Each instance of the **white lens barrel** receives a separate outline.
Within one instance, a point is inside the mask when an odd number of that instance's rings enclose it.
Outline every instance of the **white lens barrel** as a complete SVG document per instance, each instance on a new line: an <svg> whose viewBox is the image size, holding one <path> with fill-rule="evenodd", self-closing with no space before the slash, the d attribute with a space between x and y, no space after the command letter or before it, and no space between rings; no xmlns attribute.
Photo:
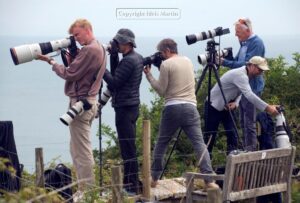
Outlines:
<svg viewBox="0 0 300 203"><path fill-rule="evenodd" d="M284 118L283 113L280 113L280 114L276 116L276 133L275 143L277 148L286 148L291 147L291 142L290 144L289 136L288 136L286 131L284 127L285 121L285 116Z"/></svg>
<svg viewBox="0 0 300 203"><path fill-rule="evenodd" d="M42 44L44 44L46 43L36 43L32 44L29 44L17 46L10 49L13 60L16 66L17 65L23 63L29 62L37 58L38 55L43 53L42 50L44 48L41 48ZM58 50L62 48L68 47L71 43L71 39L69 38L65 38L65 39L50 41L52 49L47 49L48 52L43 54L46 54L52 51L53 49L53 52ZM48 42L45 44L49 43L49 42Z"/></svg>
<svg viewBox="0 0 300 203"><path fill-rule="evenodd" d="M56 51L63 48L67 47L71 44L71 40L68 38L64 38L66 39L56 40L50 41L50 43L52 47L53 51Z"/></svg>
<svg viewBox="0 0 300 203"><path fill-rule="evenodd" d="M111 96L111 92L107 89L101 94L101 98L100 101L101 105L103 105L104 106L110 98Z"/></svg>
<svg viewBox="0 0 300 203"><path fill-rule="evenodd" d="M63 114L60 118L60 119L64 124L68 126L73 120L73 118L67 113Z"/></svg>
<svg viewBox="0 0 300 203"><path fill-rule="evenodd" d="M206 54L199 54L198 56L198 60L199 64L200 64L202 65L207 64L208 55Z"/></svg>
<svg viewBox="0 0 300 203"><path fill-rule="evenodd" d="M24 63L31 61L37 58L37 55L42 53L39 44L32 44L28 45L23 45L12 48L13 51L15 56L16 57L18 62L17 64Z"/></svg>
<svg viewBox="0 0 300 203"><path fill-rule="evenodd" d="M283 134L285 135L281 135L277 136L277 134L275 140L276 146L278 148L286 148L291 147L291 144L289 138L287 134Z"/></svg>

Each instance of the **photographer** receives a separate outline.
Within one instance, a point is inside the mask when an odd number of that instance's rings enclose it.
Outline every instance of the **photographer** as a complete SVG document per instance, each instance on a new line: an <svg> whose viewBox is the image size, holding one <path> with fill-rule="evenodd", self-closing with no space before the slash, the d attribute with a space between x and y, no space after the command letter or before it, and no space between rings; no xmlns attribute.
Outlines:
<svg viewBox="0 0 300 203"><path fill-rule="evenodd" d="M152 75L150 66L146 66L144 72L148 80L157 93L165 99L165 106L162 114L158 139L155 146L151 171L152 179L151 186L155 188L163 169L163 158L169 143L177 130L181 127L191 141L197 157L197 165L199 165L201 173L209 174L213 173L209 156L205 143L204 143L200 126L200 116L196 107L195 84L195 79L193 66L191 62L187 57L178 55L176 42L171 39L164 39L157 44L157 49L164 60L161 65L159 78L157 81ZM211 179L205 179L206 188L218 188L218 185L214 183Z"/></svg>
<svg viewBox="0 0 300 203"><path fill-rule="evenodd" d="M104 79L107 84L112 96L112 105L115 110L115 122L119 140L120 150L124 164L124 177L123 181L124 187L128 195L134 195L141 192L142 186L138 178L138 166L135 141L136 135L136 124L139 114L140 95L139 90L142 78L143 64L143 57L133 50L136 46L134 33L128 29L120 29L117 33L113 40L117 47L117 51L123 54L123 58L119 61L117 53L114 53L114 46L111 47L111 73L107 69L104 75Z"/></svg>
<svg viewBox="0 0 300 203"><path fill-rule="evenodd" d="M241 18L235 23L235 27L236 35L241 45L239 50L235 58L231 59L221 58L221 65L231 68L238 68L244 65L254 56L259 56L264 57L265 53L265 49L263 41L258 36L253 33L252 28L252 24L249 18ZM244 146L246 150L251 151L257 151L256 121L256 109L254 105L243 95L240 102L240 118L244 139ZM256 77L254 77L249 80L251 88L256 95L260 96L263 90L264 86L264 79L262 73Z"/></svg>
<svg viewBox="0 0 300 203"><path fill-rule="evenodd" d="M209 111L212 116L209 116L209 120L207 122L207 133L210 136L205 136L208 143L208 150L211 152L215 142L219 123L222 121L227 135L228 153L233 150L237 148L237 138L233 128L233 122L228 111L229 109L232 110L238 107L239 102L241 94L258 109L266 112L272 115L277 115L278 113L275 105L269 105L258 97L251 89L249 82L249 80L260 75L265 71L269 70L268 65L266 59L259 56L253 56L246 65L239 68L227 71L220 79L226 100L229 104L225 104L223 99L219 85L217 83L211 90L211 102L209 105L206 101L207 108L209 108Z"/></svg>
<svg viewBox="0 0 300 203"><path fill-rule="evenodd" d="M69 107L70 107L80 100L85 99L91 104L91 109L84 112L75 117L69 127L71 136L70 145L70 150L78 181L81 181L78 186L78 190L73 197L75 202L79 201L83 198L83 193L87 186L93 186L95 181L93 170L94 161L91 144L90 137L91 124L97 112L97 102L96 97L100 88L101 81L105 70L106 60L104 50L99 42L95 39L90 22L85 19L78 19L69 27L69 33L74 36L76 41L83 46L77 55L75 59L70 59L69 67L56 63L54 59L46 55L39 55L39 59L47 62L52 66L52 70L60 77L65 80L65 93L70 99Z"/></svg>

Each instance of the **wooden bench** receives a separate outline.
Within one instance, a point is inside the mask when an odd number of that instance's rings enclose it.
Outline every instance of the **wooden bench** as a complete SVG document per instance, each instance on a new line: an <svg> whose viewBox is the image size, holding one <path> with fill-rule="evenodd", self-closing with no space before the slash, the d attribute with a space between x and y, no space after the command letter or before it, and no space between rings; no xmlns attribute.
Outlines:
<svg viewBox="0 0 300 203"><path fill-rule="evenodd" d="M291 179L296 147L292 147L290 148L278 148L274 149L243 153L236 155L228 155L226 164L225 175L208 175L190 172L186 173L186 180L187 188L186 197L187 203L191 203L195 200L207 200L207 196L200 192L194 191L194 179L202 179L207 176L211 177L215 180L223 180L223 189L218 200L215 202L226 202L247 199L252 199L259 196L275 193L282 192L284 196L283 202L287 203L291 203Z"/></svg>

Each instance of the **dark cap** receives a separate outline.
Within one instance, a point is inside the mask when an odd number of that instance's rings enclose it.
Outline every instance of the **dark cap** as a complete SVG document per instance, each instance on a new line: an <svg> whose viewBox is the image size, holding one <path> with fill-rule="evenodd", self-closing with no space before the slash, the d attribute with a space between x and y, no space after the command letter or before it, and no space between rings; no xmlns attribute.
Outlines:
<svg viewBox="0 0 300 203"><path fill-rule="evenodd" d="M125 28L123 28L119 30L116 35L113 39L117 41L120 44L125 44L130 43L134 46L132 47L136 47L135 41L135 37L134 33L130 30Z"/></svg>

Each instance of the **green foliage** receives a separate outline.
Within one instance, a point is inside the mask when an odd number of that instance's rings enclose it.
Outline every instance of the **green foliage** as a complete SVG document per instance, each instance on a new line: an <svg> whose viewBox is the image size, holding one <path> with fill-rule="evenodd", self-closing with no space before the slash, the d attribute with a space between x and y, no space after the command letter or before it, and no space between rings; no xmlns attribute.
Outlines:
<svg viewBox="0 0 300 203"><path fill-rule="evenodd" d="M300 202L300 181L293 181L292 186L292 201L293 203L297 203Z"/></svg>
<svg viewBox="0 0 300 203"><path fill-rule="evenodd" d="M63 201L63 199L60 195L56 194L49 195L47 190L46 190L43 188L41 188L33 186L23 187L18 193L10 193L3 191L2 191L4 194L3 198L0 199L0 203L11 203L24 202L29 200L33 200L35 198L39 196L43 196L43 197L37 200L31 201L34 203L46 203L50 202L55 203L59 203Z"/></svg>
<svg viewBox="0 0 300 203"><path fill-rule="evenodd" d="M9 159L8 158L4 158L0 157L0 171L5 171L7 170L11 175L15 176L16 174L16 172L11 163Z"/></svg>

